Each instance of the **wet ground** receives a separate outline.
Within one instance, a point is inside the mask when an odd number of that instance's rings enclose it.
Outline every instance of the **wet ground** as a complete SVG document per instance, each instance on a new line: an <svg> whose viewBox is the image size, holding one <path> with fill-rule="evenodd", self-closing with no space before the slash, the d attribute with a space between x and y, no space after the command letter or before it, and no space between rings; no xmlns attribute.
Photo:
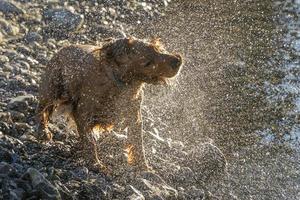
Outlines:
<svg viewBox="0 0 300 200"><path fill-rule="evenodd" d="M3 29L0 33L0 87L0 120L0 178L0 199L5 197L63 199L220 199L298 199L300 195L300 156L299 145L300 127L299 122L300 102L299 69L300 59L300 0L275 1L255 0L247 1L237 0L233 1L219 0L177 1L145 1L131 1L127 4L122 1L68 1L64 3L57 1L18 1L16 5L20 8L10 7L13 16L2 11L0 25ZM185 58L185 65L179 77L169 86L162 88L158 86L147 86L143 109L145 128L146 153L150 163L156 168L157 174L145 173L138 175L126 172L126 167L118 166L125 171L112 179L101 173L95 173L84 166L84 159L74 157L73 147L77 145L76 139L60 120L51 127L56 134L54 143L42 144L36 140L33 121L39 77L46 63L58 48L69 43L94 43L104 37L122 37L122 33L116 29L121 29L127 34L146 38L157 36L172 50L181 52ZM224 166L223 154L227 160L227 173L223 174ZM55 17L55 12L69 19L65 21ZM113 146L103 149L109 156ZM65 8L73 12L59 11L55 8ZM42 183L43 187L37 187L37 181ZM116 136L114 142L121 143ZM69 27L61 30L61 25Z"/></svg>

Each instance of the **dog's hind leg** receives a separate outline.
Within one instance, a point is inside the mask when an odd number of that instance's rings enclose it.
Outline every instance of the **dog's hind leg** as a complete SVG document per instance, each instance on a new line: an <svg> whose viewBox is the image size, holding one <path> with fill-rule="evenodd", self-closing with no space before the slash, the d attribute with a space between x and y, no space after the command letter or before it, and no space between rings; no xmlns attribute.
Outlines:
<svg viewBox="0 0 300 200"><path fill-rule="evenodd" d="M49 131L48 127L48 123L51 116L54 110L58 103L64 102L64 100L62 100L62 94L65 93L64 86L63 88L60 69L52 66L59 66L59 63L55 63L55 59L52 59L49 64L49 67L51 70L46 71L42 78L43 81L41 82L39 90L39 102L38 106L36 110L37 118L37 126L38 138L42 139L47 141L52 140L53 134Z"/></svg>
<svg viewBox="0 0 300 200"><path fill-rule="evenodd" d="M41 101L40 101L37 108L37 127L38 137L43 140L50 141L48 140L52 140L53 135L52 134L49 130L48 128L48 124L50 117L53 112L54 108L54 105L52 104L47 104Z"/></svg>
<svg viewBox="0 0 300 200"><path fill-rule="evenodd" d="M83 157L86 157L89 168L95 171L100 171L108 174L110 173L106 166L101 162L98 155L97 140L94 136L93 133L93 127L88 125L89 124L82 115L84 114L84 112L80 112L76 109L73 113L74 120L76 124L78 133L79 134L80 144L84 153Z"/></svg>

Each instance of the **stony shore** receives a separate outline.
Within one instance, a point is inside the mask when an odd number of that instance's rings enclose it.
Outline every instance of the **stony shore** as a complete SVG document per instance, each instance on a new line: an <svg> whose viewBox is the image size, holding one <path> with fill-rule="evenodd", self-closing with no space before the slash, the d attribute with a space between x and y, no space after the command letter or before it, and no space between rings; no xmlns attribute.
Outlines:
<svg viewBox="0 0 300 200"><path fill-rule="evenodd" d="M205 186L212 178L223 174L226 166L225 158L218 148L208 143L203 144L198 147L187 147L181 142L149 136L148 142L152 149L148 149L147 155L156 172L148 172L134 173L126 170L126 166L118 166L121 172L113 177L91 171L84 165L84 160L74 154L78 138L65 125L60 119L51 128L55 135L54 142L44 144L36 140L34 116L37 103L37 94L40 76L47 62L60 47L72 43L85 43L94 44L108 37L123 37L125 32L145 20L151 20L162 16L170 1L153 0L145 2L138 1L74 1L42 0L22 0L16 1L0 0L0 199L144 199L214 199ZM157 130L153 125L149 127L155 134ZM123 142L115 136L114 142ZM188 158L193 157L193 161Z"/></svg>

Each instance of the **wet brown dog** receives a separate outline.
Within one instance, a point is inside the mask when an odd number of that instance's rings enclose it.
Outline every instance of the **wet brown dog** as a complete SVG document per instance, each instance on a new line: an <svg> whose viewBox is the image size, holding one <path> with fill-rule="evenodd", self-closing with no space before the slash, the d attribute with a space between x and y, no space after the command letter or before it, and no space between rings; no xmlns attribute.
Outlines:
<svg viewBox="0 0 300 200"><path fill-rule="evenodd" d="M165 83L166 80L177 75L182 65L182 57L176 54L170 54L165 51L158 40L154 40L149 42L132 38L124 38L105 42L102 47L83 45L76 45L63 48L51 59L41 80L39 97L38 116L38 132L51 141L52 135L48 129L47 124L52 113L59 105L67 105L71 106L71 114L76 124L81 141L84 147L94 157L90 160L104 170L104 167L99 160L97 152L96 140L92 133L96 129L101 132L108 131L123 120L128 127L127 144L129 164L144 169L148 168L144 153L142 130L141 105L143 96L142 90L144 83L156 84Z"/></svg>

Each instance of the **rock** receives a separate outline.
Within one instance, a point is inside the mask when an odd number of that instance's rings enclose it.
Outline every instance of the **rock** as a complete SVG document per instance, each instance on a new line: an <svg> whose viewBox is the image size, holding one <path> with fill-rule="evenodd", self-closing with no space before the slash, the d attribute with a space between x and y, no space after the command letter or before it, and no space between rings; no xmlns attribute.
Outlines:
<svg viewBox="0 0 300 200"><path fill-rule="evenodd" d="M50 10L46 10L43 15L44 20L48 22L49 24L49 28L50 28L55 32L66 32L64 33L75 31L79 29L82 26L83 22L84 21L82 16L65 9L48 9Z"/></svg>
<svg viewBox="0 0 300 200"><path fill-rule="evenodd" d="M15 161L15 155L13 155L13 153L7 149L3 147L0 146L0 160L8 163L11 163Z"/></svg>
<svg viewBox="0 0 300 200"><path fill-rule="evenodd" d="M7 56L10 60L13 60L19 56L19 55L15 50L11 49L5 49L5 51L3 55Z"/></svg>
<svg viewBox="0 0 300 200"><path fill-rule="evenodd" d="M17 62L21 65L22 69L24 69L26 71L30 69L30 64L25 61L21 60ZM29 74L30 74L30 72L26 73Z"/></svg>
<svg viewBox="0 0 300 200"><path fill-rule="evenodd" d="M6 121L10 119L10 113L6 112L0 112L0 120L2 121ZM0 103L0 106L6 106L6 104L1 105Z"/></svg>
<svg viewBox="0 0 300 200"><path fill-rule="evenodd" d="M3 71L6 72L13 72L13 68L14 69L9 63L4 63L3 66Z"/></svg>
<svg viewBox="0 0 300 200"><path fill-rule="evenodd" d="M17 6L16 6L14 2L10 0L9 1L5 0L1 0L0 3L0 12L4 13L5 15L12 14L17 15L26 13L23 11L25 10L23 10Z"/></svg>
<svg viewBox="0 0 300 200"><path fill-rule="evenodd" d="M11 190L10 193L10 198L8 199L17 200L24 199L25 195L25 191L21 188L16 188L18 189Z"/></svg>
<svg viewBox="0 0 300 200"><path fill-rule="evenodd" d="M24 135L20 136L20 140L24 140L23 141L25 140L32 141L37 141L36 138L36 137L31 134L22 134Z"/></svg>
<svg viewBox="0 0 300 200"><path fill-rule="evenodd" d="M80 179L84 179L83 180L87 179L89 172L89 170L85 167L81 167L76 169L71 173L74 175L74 176Z"/></svg>
<svg viewBox="0 0 300 200"><path fill-rule="evenodd" d="M5 63L9 62L9 58L7 56L1 55L0 56L0 65Z"/></svg>
<svg viewBox="0 0 300 200"><path fill-rule="evenodd" d="M30 43L35 42L40 42L44 39L43 38L39 33L35 32L28 32L30 33L26 34L24 38L26 42Z"/></svg>
<svg viewBox="0 0 300 200"><path fill-rule="evenodd" d="M18 134L22 134L31 129L31 127L26 123L15 122L14 124L15 128L18 133Z"/></svg>
<svg viewBox="0 0 300 200"><path fill-rule="evenodd" d="M40 199L47 199L60 200L61 198L60 194L57 188L52 185L39 171L33 168L29 168L23 176L22 179L24 180L28 180L30 181L33 188L33 189L37 191L36 194Z"/></svg>
<svg viewBox="0 0 300 200"><path fill-rule="evenodd" d="M10 114L11 118L14 122L18 121L19 122L24 122L26 121L26 117L24 113L16 111L10 111Z"/></svg>
<svg viewBox="0 0 300 200"><path fill-rule="evenodd" d="M2 30L2 33L8 35L14 36L18 34L19 32L19 28L16 26L15 26L11 23L5 20L0 18L0 30Z"/></svg>
<svg viewBox="0 0 300 200"><path fill-rule="evenodd" d="M6 162L2 161L0 164L0 175L3 174L4 174L9 177L18 177L20 174L16 171L14 167Z"/></svg>
<svg viewBox="0 0 300 200"><path fill-rule="evenodd" d="M0 44L4 42L4 38L2 33L0 31Z"/></svg>
<svg viewBox="0 0 300 200"><path fill-rule="evenodd" d="M18 52L28 56L29 55L33 54L32 53L32 51L29 47L22 45L18 45L17 50L16 48L17 52Z"/></svg>
<svg viewBox="0 0 300 200"><path fill-rule="evenodd" d="M11 129L8 123L3 121L0 121L0 131L4 133L5 134L9 134L11 131Z"/></svg>
<svg viewBox="0 0 300 200"><path fill-rule="evenodd" d="M21 112L23 112L27 110L28 108L28 102L32 102L34 98L34 96L32 95L22 95L24 96L19 96L11 100L8 105L9 109L15 110Z"/></svg>

